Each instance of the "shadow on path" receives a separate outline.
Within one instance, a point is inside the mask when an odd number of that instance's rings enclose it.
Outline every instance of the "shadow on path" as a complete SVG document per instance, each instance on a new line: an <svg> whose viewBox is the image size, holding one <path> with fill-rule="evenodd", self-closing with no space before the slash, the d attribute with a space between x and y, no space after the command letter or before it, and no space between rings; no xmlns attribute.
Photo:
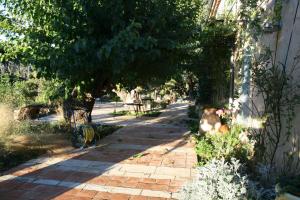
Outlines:
<svg viewBox="0 0 300 200"><path fill-rule="evenodd" d="M183 183L191 178L193 174L193 167L196 163L196 156L193 149L193 143L186 128L181 122L186 116L187 104L173 104L157 118L140 119L129 123L127 127L120 129L113 134L103 139L96 148L92 148L81 151L77 150L61 155L52 157L42 157L28 162L6 172L0 178L0 184L1 200L8 199L111 199L115 200L120 199L177 199L178 192Z"/></svg>

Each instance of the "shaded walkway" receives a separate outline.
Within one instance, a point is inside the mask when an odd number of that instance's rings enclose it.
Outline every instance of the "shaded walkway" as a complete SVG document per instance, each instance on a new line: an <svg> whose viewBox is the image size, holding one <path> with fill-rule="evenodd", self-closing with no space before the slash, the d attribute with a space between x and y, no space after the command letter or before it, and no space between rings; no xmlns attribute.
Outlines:
<svg viewBox="0 0 300 200"><path fill-rule="evenodd" d="M117 200L121 199L132 200L145 199L149 200L160 199L177 199L180 187L193 175L196 162L196 155L193 149L193 143L187 130L182 121L186 116L187 105L183 104L173 104L159 118L149 118L132 123L102 140L97 148L80 151L74 151L66 154L53 157L44 157L30 161L7 172L4 176L0 177L0 185L1 199L107 199Z"/></svg>

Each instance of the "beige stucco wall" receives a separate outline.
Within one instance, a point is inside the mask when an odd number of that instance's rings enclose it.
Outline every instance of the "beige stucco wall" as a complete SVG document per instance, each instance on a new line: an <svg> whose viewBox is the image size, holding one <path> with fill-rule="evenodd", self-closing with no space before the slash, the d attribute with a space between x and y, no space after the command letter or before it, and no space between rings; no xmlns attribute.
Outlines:
<svg viewBox="0 0 300 200"><path fill-rule="evenodd" d="M283 5L282 12L282 16L281 29L272 33L264 33L262 38L258 41L265 46L271 49L274 58L276 54L276 63L286 64L286 70L288 73L295 64L296 64L296 69L293 75L295 82L300 83L300 62L295 63L295 58L300 58L300 5L297 10L297 5L299 0L282 0ZM284 168L291 167L290 172L297 169L293 166L286 163L286 155L291 152L295 152L295 159L300 159L300 106L297 106L295 109L296 116L293 122L293 134L287 142L285 136L282 137L279 146L280 146L279 150L276 155L276 164L279 170ZM217 13L217 17L222 18L227 11L233 6L228 5L229 0L222 0ZM255 91L255 85L252 89L250 97L259 110L263 110L263 106L262 99L256 96ZM274 6L275 0L269 0L264 4L262 4L262 8L263 8L269 12L269 15L271 15ZM239 1L233 1L238 3L233 7L232 13L238 12L239 5ZM285 121L284 117L282 121ZM282 126L285 126L284 122ZM300 172L300 169L297 170Z"/></svg>
<svg viewBox="0 0 300 200"><path fill-rule="evenodd" d="M299 84L300 82L300 62L295 58L300 57L300 5L296 11L297 5L299 0L287 0L283 1L282 18L281 29L272 33L265 33L261 41L264 45L272 50L273 55L274 59L276 54L276 63L280 63L285 64L287 72L290 72L294 65L296 69L293 73L293 77L295 82ZM279 146L280 146L279 150L276 155L276 164L279 169L287 169L287 167L291 167L290 172L296 171L295 167L297 159L300 159L300 106L296 106L295 109L296 116L293 123L293 134L287 142L285 136L282 137ZM297 155L294 157L295 161L292 165L286 162L287 157L286 155L291 153L292 151ZM261 109L263 109L262 103L260 98L255 98L255 104ZM271 10L274 4L274 0L270 0L264 7ZM283 121L285 121L284 116L283 117ZM287 130L283 130L284 133ZM285 126L285 123L282 124Z"/></svg>

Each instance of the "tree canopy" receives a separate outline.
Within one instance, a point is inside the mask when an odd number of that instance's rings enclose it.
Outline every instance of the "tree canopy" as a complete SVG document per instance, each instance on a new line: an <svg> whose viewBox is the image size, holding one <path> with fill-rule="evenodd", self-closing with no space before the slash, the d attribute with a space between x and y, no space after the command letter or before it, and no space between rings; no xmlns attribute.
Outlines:
<svg viewBox="0 0 300 200"><path fill-rule="evenodd" d="M69 81L71 86L80 85L84 91L92 93L94 97L98 95L100 91L116 83L122 83L128 86L142 85L155 81L164 80L175 71L182 62L195 38L198 33L197 19L200 3L196 0L91 0L0 0L4 10L0 15L0 34L5 34L7 39L5 42L4 53L0 54L2 60L19 57L22 62L29 63L35 67L39 75L45 77L55 77Z"/></svg>

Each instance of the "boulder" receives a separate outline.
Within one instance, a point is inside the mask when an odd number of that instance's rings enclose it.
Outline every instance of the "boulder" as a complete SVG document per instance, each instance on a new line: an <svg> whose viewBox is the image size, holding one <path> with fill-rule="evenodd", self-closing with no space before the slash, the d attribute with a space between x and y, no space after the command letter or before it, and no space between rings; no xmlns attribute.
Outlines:
<svg viewBox="0 0 300 200"><path fill-rule="evenodd" d="M19 112L18 115L18 120L20 120L35 119L39 117L40 111L40 110L45 107L42 105L27 105L29 106L22 107Z"/></svg>

